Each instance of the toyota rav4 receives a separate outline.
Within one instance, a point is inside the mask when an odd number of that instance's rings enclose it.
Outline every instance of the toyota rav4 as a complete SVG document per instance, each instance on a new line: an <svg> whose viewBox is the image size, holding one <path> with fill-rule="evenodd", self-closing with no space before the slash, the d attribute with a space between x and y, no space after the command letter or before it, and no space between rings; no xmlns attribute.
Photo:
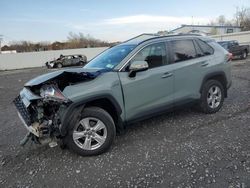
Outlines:
<svg viewBox="0 0 250 188"><path fill-rule="evenodd" d="M188 104L196 104L202 112L210 114L220 110L227 95L227 91L231 84L231 71L230 54L212 39L196 35L173 35L167 36L141 35L123 43L108 49L93 59L82 68L68 69L52 72L38 77L26 83L20 94L14 101L19 116L28 132L22 141L23 146L29 139L39 144L49 144L54 147L58 142L81 155L96 155L107 151L111 145L117 133L123 132L126 125L136 121L144 119L181 105Z"/></svg>

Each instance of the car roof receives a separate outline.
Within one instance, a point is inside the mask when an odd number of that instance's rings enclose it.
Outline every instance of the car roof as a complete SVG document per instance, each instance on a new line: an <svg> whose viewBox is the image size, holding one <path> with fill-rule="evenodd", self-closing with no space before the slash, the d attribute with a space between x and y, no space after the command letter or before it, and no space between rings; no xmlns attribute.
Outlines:
<svg viewBox="0 0 250 188"><path fill-rule="evenodd" d="M122 43L119 45L138 45L148 41L160 40L161 39L166 39L170 38L170 37L174 39L187 38L198 38L204 41L215 41L214 39L197 34L172 34L164 36L162 36L155 34L149 34L145 33L137 36Z"/></svg>
<svg viewBox="0 0 250 188"><path fill-rule="evenodd" d="M73 54L69 55L62 55L66 57L67 56L84 56L81 54Z"/></svg>

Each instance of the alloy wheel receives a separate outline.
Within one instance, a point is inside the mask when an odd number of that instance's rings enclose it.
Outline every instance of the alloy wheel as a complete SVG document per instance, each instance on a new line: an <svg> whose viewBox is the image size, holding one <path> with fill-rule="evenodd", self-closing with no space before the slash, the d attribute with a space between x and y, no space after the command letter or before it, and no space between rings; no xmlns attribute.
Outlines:
<svg viewBox="0 0 250 188"><path fill-rule="evenodd" d="M207 102L210 108L214 109L218 107L221 103L222 97L222 95L220 87L214 85L214 86L211 87L208 92L207 97Z"/></svg>
<svg viewBox="0 0 250 188"><path fill-rule="evenodd" d="M107 136L107 129L104 123L100 120L96 118L92 117L86 117L88 118L83 118L75 127L72 134L73 138L74 141L77 146L85 150L93 150L97 149L103 145L106 140Z"/></svg>

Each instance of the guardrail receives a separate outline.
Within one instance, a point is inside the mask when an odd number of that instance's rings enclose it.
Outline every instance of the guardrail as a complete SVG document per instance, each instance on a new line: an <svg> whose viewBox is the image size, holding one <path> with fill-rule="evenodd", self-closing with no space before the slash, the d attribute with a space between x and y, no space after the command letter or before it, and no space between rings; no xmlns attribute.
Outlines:
<svg viewBox="0 0 250 188"><path fill-rule="evenodd" d="M101 47L99 48L83 48L79 49L59 50L50 51L32 52L25 53L7 54L0 54L0 70L6 70L19 69L36 67L40 67L45 66L45 62L55 59L57 59L61 54L65 55L78 54L82 54L86 55L88 60L92 59L94 57L109 47Z"/></svg>

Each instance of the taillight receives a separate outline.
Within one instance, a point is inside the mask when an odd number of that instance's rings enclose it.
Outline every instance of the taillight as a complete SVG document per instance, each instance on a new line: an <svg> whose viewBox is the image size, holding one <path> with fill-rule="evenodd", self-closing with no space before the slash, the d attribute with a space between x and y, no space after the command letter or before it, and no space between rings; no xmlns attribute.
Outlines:
<svg viewBox="0 0 250 188"><path fill-rule="evenodd" d="M233 54L232 53L228 53L227 56L227 61L232 61L233 57Z"/></svg>

